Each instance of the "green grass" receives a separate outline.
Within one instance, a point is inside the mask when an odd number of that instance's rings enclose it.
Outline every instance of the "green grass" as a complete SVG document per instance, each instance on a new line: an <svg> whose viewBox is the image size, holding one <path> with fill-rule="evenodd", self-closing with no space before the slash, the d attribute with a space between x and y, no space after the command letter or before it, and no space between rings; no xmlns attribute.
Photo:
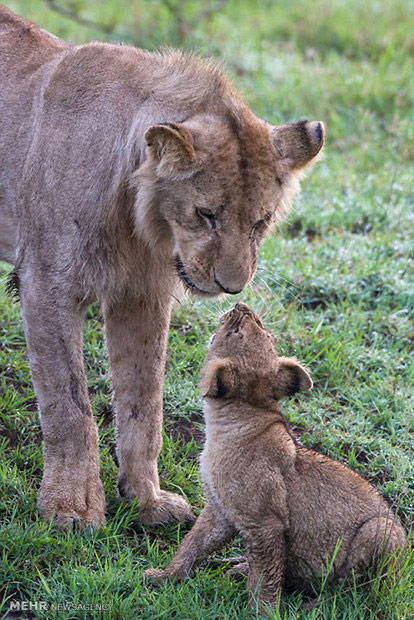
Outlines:
<svg viewBox="0 0 414 620"><path fill-rule="evenodd" d="M286 224L263 245L257 277L240 298L260 313L277 339L280 354L294 354L308 365L315 383L314 391L284 405L286 416L299 432L303 443L347 464L376 485L397 509L408 531L413 524L414 338L414 121L414 64L413 57L414 5L411 1L293 0L289 3L232 1L220 12L185 29L202 7L198 2L186 0L181 23L160 2L64 2L82 16L106 24L106 31L84 27L52 11L40 0L5 1L8 6L74 43L103 37L153 47L162 44L177 44L221 57L254 110L272 122L305 118L325 120L327 127L326 157L303 183L303 192ZM150 590L141 583L142 569L166 565L185 530L174 525L145 529L135 522L134 509L120 503L116 494L115 435L111 416L109 371L105 355L101 320L95 308L90 310L85 328L85 358L91 401L100 429L102 474L108 503L107 528L94 534L62 533L38 519L35 494L41 479L41 436L18 307L0 292L0 517L0 602L3 595L3 615L7 616L10 599L47 602L48 612L34 611L27 617L229 619L250 618L244 584L231 581L220 568L204 567L182 585ZM203 428L197 381L207 342L221 312L235 302L233 298L217 302L187 301L175 309L170 337L165 393L165 439L159 465L164 489L181 491L198 510L204 505L197 467ZM324 588L312 609L300 595L284 593L273 618L346 619L413 618L413 559L412 554L400 582L387 587L375 574L365 587ZM50 610L50 605L111 605L111 611ZM227 554L241 553L237 540ZM1 276L6 277L8 266L1 266Z"/></svg>

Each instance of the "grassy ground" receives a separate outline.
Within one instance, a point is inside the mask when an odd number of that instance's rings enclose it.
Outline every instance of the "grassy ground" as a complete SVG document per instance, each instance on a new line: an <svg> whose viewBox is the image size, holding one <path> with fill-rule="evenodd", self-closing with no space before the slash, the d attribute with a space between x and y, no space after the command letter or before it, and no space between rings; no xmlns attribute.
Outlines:
<svg viewBox="0 0 414 620"><path fill-rule="evenodd" d="M199 48L203 54L221 55L255 112L274 122L304 118L325 120L328 133L326 156L304 183L304 190L288 222L263 246L257 277L240 298L260 313L279 341L279 353L297 356L308 365L315 383L314 391L284 405L286 414L304 443L346 463L376 485L397 508L408 530L413 523L414 295L414 126L412 112L414 105L414 5L411 1L293 0L289 3L232 1L219 13L197 22L197 14L206 4L184 1L184 17L176 16L158 2L61 2L89 20L103 22L104 29L81 25L52 11L39 0L6 1L6 5L74 42L100 38L140 43L150 47L167 43ZM221 569L201 568L193 579L152 592L141 584L141 571L150 566L165 566L184 531L174 525L143 529L134 518L134 509L119 503L116 492L115 437L110 401L110 382L99 313L91 308L85 330L85 357L91 401L100 429L102 473L108 504L108 525L97 534L61 533L40 520L36 511L36 491L41 478L41 436L18 307L0 291L0 515L0 600L3 592L2 614L7 617L10 599L47 602L48 611L33 610L27 617L228 619L253 617L246 607L245 585L232 582ZM187 301L175 310L170 338L165 394L165 442L159 463L164 489L180 490L199 511L203 503L197 467L203 428L197 384L199 369L219 313L235 299L218 302ZM284 594L273 618L385 618L413 618L413 560L411 556L401 583L388 588L377 578L362 588L322 589L313 608L305 609L301 595ZM111 611L52 610L51 605L111 605ZM227 553L240 553L237 542ZM0 266L2 278L9 268Z"/></svg>

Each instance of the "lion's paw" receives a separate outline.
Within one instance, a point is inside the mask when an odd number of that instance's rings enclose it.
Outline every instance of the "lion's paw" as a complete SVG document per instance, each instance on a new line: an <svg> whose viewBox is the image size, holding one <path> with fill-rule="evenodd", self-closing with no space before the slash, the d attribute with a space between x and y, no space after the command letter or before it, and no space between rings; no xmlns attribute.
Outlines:
<svg viewBox="0 0 414 620"><path fill-rule="evenodd" d="M38 500L38 507L41 514L46 521L53 521L59 529L70 530L78 527L82 530L99 528L105 526L105 498L102 484L99 476L85 476L75 481L63 476L52 477L48 474L43 481Z"/></svg>
<svg viewBox="0 0 414 620"><path fill-rule="evenodd" d="M185 500L179 495L165 491L161 491L156 500L154 500L149 504L145 505L141 510L138 518L141 523L145 525L152 525L170 522L174 521L179 522L187 522L192 523L195 519L191 508Z"/></svg>

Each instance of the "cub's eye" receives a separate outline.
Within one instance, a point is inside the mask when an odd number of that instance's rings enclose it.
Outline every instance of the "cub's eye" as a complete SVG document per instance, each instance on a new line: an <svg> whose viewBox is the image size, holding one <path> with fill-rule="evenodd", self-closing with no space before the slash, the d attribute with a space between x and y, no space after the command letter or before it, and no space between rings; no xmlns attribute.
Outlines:
<svg viewBox="0 0 414 620"><path fill-rule="evenodd" d="M227 337L229 337L235 334L239 334L239 337L242 338L243 338L243 334L240 331L240 326L238 326L228 332L227 335Z"/></svg>
<svg viewBox="0 0 414 620"><path fill-rule="evenodd" d="M197 209L197 212L198 216L208 222L209 225L211 226L212 230L216 230L217 224L216 218L214 214L210 211L206 209Z"/></svg>

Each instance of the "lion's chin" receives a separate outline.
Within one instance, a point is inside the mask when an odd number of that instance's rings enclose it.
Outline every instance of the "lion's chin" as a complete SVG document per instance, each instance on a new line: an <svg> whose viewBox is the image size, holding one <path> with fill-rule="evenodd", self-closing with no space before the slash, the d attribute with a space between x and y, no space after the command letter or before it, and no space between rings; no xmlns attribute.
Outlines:
<svg viewBox="0 0 414 620"><path fill-rule="evenodd" d="M206 291L200 288L196 285L189 279L184 279L179 273L179 279L183 286L185 292L194 297L212 299L217 298L223 294L223 291L212 292Z"/></svg>
<svg viewBox="0 0 414 620"><path fill-rule="evenodd" d="M217 298L223 294L223 291L212 292L208 292L198 288L197 286L190 287L186 283L182 281L184 285L185 289L186 293L187 292L192 296L200 298L214 299Z"/></svg>

